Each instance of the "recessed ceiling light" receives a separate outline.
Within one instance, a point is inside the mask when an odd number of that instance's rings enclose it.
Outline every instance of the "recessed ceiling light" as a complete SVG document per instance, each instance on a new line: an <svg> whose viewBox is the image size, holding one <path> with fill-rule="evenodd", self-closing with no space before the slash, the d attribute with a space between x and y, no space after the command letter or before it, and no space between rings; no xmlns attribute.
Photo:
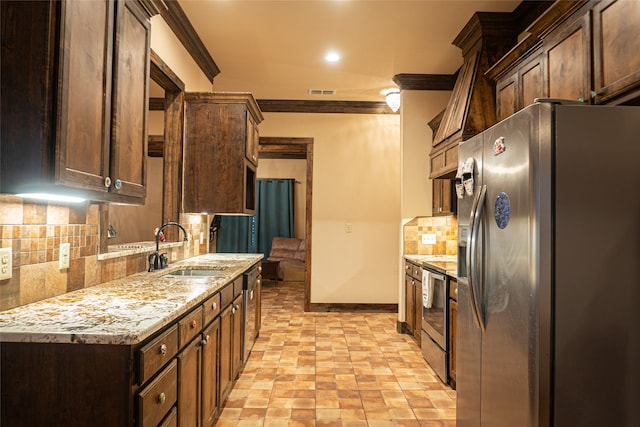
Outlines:
<svg viewBox="0 0 640 427"><path fill-rule="evenodd" d="M325 57L325 60L329 62L337 62L341 59L340 55L336 52L334 51L330 51L332 52L328 52Z"/></svg>

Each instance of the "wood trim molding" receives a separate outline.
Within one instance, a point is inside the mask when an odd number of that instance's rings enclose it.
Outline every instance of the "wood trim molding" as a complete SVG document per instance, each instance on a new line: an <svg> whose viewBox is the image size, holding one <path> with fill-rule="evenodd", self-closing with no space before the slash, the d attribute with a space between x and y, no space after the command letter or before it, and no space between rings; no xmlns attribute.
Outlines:
<svg viewBox="0 0 640 427"><path fill-rule="evenodd" d="M161 58L152 48L150 54L150 78L161 86L166 91L177 92L185 90L185 84Z"/></svg>
<svg viewBox="0 0 640 427"><path fill-rule="evenodd" d="M203 72L212 83L214 77L220 73L219 68L209 53L201 39L193 27L177 0L154 0L160 12L160 14Z"/></svg>
<svg viewBox="0 0 640 427"><path fill-rule="evenodd" d="M430 90L434 91L438 90L449 91L453 90L457 77L457 73L449 75L450 74L414 74L405 73L401 74L398 74L393 77L393 81L398 85L401 90Z"/></svg>
<svg viewBox="0 0 640 427"><path fill-rule="evenodd" d="M383 304L346 303L311 303L309 311L316 312L374 312L397 313L398 309L398 304L393 303Z"/></svg>
<svg viewBox="0 0 640 427"><path fill-rule="evenodd" d="M385 102L357 101L325 101L303 100L287 100L259 99L257 101L262 112L299 113L332 113L355 114L399 114L392 111Z"/></svg>
<svg viewBox="0 0 640 427"><path fill-rule="evenodd" d="M164 135L148 135L148 157L163 157L164 147Z"/></svg>
<svg viewBox="0 0 640 427"><path fill-rule="evenodd" d="M149 98L149 107L148 107L150 111L164 111L165 107L165 98Z"/></svg>

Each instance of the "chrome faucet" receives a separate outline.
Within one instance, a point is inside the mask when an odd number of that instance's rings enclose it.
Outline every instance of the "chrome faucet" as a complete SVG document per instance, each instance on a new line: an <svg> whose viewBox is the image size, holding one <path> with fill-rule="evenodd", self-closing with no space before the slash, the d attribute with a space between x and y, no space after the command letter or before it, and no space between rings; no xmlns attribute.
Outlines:
<svg viewBox="0 0 640 427"><path fill-rule="evenodd" d="M157 269L166 268L168 265L168 259L165 254L160 254L159 251L160 236L165 228L172 225L179 227L183 231L184 237L184 241L188 241L187 232L183 226L176 222L167 222L160 227L157 231L155 236L156 248L155 253L149 255L149 267L148 271L152 272Z"/></svg>

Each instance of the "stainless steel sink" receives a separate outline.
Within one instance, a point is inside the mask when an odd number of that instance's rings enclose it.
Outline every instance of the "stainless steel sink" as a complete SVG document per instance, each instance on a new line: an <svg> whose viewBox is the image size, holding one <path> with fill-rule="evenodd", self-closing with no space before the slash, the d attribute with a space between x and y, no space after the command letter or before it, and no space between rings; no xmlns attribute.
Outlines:
<svg viewBox="0 0 640 427"><path fill-rule="evenodd" d="M219 275L225 271L221 269L183 269L171 272L162 276L169 277L190 278L194 278L213 277Z"/></svg>

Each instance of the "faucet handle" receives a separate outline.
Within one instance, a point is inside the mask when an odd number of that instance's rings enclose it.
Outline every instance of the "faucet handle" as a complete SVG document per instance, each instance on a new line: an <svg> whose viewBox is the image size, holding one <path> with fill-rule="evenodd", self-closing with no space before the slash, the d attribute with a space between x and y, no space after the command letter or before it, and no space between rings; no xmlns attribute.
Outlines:
<svg viewBox="0 0 640 427"><path fill-rule="evenodd" d="M166 268L168 265L168 258L165 252L159 255L160 261L160 268Z"/></svg>
<svg viewBox="0 0 640 427"><path fill-rule="evenodd" d="M149 265L148 272L153 272L156 266L156 254L150 254L148 258Z"/></svg>

